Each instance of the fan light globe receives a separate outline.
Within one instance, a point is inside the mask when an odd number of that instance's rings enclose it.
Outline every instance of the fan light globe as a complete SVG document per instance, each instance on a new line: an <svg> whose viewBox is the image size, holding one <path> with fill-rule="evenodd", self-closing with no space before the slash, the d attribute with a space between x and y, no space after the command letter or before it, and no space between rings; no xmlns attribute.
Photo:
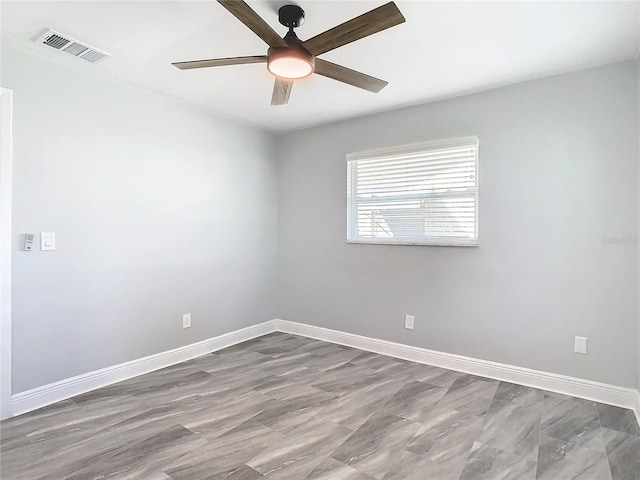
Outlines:
<svg viewBox="0 0 640 480"><path fill-rule="evenodd" d="M305 77L309 75L314 71L311 65L303 60L294 57L290 58L283 57L274 60L268 63L268 70L276 76L291 79L297 79Z"/></svg>
<svg viewBox="0 0 640 480"><path fill-rule="evenodd" d="M267 67L269 72L278 77L289 79L298 79L306 77L313 73L315 64L313 56L305 50L294 48L284 48L280 49L270 49L268 56Z"/></svg>

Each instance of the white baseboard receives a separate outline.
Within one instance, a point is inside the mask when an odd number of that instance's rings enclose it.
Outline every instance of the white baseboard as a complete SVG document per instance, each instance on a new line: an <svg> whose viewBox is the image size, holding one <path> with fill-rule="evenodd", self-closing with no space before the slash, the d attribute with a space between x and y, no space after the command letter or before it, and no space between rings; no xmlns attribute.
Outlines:
<svg viewBox="0 0 640 480"><path fill-rule="evenodd" d="M278 319L274 323L277 331L299 335L352 347L372 352L421 363L537 388L635 410L640 422L640 394L637 390L541 371L421 348L329 329Z"/></svg>
<svg viewBox="0 0 640 480"><path fill-rule="evenodd" d="M279 319L275 319L186 346L77 376L13 395L11 404L13 415L19 415L86 392L179 363L276 331L295 334L407 360L533 387L631 409L635 412L640 424L640 394L637 390L546 372L417 347Z"/></svg>
<svg viewBox="0 0 640 480"><path fill-rule="evenodd" d="M12 396L11 406L13 415L19 415L86 392L195 358L275 331L275 321L271 320L263 323L238 330L202 341L174 349L73 377L16 394Z"/></svg>

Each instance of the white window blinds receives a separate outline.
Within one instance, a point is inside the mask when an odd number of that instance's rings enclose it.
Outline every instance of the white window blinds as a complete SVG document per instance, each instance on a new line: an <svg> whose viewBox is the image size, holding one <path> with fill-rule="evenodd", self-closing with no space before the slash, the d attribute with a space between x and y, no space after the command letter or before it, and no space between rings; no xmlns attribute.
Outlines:
<svg viewBox="0 0 640 480"><path fill-rule="evenodd" d="M347 155L348 226L347 241L355 243L376 243L434 245L478 245L478 137L471 137Z"/></svg>

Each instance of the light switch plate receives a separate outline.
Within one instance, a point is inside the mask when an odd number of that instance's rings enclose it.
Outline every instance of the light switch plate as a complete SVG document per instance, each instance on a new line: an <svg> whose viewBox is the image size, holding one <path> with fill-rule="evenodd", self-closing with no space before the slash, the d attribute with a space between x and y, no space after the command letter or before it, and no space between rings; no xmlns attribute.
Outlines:
<svg viewBox="0 0 640 480"><path fill-rule="evenodd" d="M41 232L41 251L51 251L55 250L55 232Z"/></svg>

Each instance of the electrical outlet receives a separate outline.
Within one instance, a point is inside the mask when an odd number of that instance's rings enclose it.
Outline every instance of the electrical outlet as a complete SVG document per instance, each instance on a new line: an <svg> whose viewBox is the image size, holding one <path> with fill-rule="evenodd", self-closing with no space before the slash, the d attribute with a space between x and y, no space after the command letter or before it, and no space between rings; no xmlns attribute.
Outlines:
<svg viewBox="0 0 640 480"><path fill-rule="evenodd" d="M585 337L576 336L574 342L574 352L584 354L588 353L587 352L587 338Z"/></svg>
<svg viewBox="0 0 640 480"><path fill-rule="evenodd" d="M183 328L190 328L191 326L191 314L189 313L185 314L183 314L182 322L183 324Z"/></svg>
<svg viewBox="0 0 640 480"><path fill-rule="evenodd" d="M408 329L414 329L414 316L410 315L405 315L405 328Z"/></svg>

